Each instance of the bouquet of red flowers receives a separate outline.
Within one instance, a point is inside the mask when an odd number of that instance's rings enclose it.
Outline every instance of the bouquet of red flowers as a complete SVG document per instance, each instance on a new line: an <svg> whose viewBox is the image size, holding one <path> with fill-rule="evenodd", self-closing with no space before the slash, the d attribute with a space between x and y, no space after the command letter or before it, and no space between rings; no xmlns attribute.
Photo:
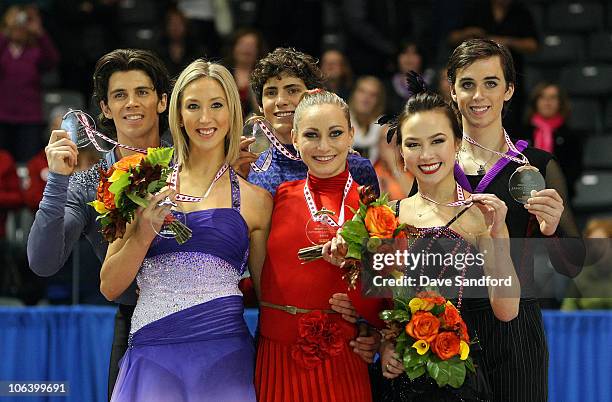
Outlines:
<svg viewBox="0 0 612 402"><path fill-rule="evenodd" d="M391 336L396 342L395 349L404 365L405 371L409 378L413 380L423 375L430 376L440 388L448 385L456 389L463 385L466 375L466 369L475 372L475 368L470 353L470 340L465 323L454 305L435 291L423 291L408 301L400 298L394 298L394 309L380 312L380 318L387 322Z"/></svg>
<svg viewBox="0 0 612 402"><path fill-rule="evenodd" d="M167 185L166 181L172 169L169 165L173 154L173 148L162 147L160 148L149 148L146 155L138 153L125 157L114 164L106 171L100 169L100 181L98 186L96 199L89 203L100 215L96 218L101 222L101 233L109 243L125 235L126 225L133 221L137 207L144 207L148 206L147 194L155 194ZM168 227L173 232L178 243L182 244L191 237L191 230L169 214L166 219Z"/></svg>
<svg viewBox="0 0 612 402"><path fill-rule="evenodd" d="M389 206L388 196L384 194L377 198L372 186L360 186L358 189L360 198L358 211L353 210L354 215L351 221L346 221L339 231L349 247L343 266L345 277L349 282L350 287L354 288L359 275L361 258L366 250L373 252L377 250L383 243L382 239L404 239L411 238L417 235L416 229L410 225L400 224L394 212ZM298 253L298 257L305 262L311 261L321 257L322 246L318 245L301 249Z"/></svg>

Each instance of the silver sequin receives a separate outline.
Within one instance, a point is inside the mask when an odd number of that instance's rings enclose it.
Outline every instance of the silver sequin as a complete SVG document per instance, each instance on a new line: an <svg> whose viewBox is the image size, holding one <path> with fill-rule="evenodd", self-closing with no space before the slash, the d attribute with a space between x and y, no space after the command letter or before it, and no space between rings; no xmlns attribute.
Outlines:
<svg viewBox="0 0 612 402"><path fill-rule="evenodd" d="M236 268L224 260L216 256L199 252L175 252L168 253L145 259L137 276L137 281L140 291L137 304L132 319L131 332L132 334L145 325L171 314L196 305L221 297L234 295L243 296L238 287L240 275Z"/></svg>

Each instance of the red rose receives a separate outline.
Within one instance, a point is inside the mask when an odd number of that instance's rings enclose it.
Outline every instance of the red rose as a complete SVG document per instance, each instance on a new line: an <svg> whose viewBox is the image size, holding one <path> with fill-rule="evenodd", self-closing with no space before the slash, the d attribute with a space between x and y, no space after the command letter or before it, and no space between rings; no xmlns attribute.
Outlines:
<svg viewBox="0 0 612 402"><path fill-rule="evenodd" d="M460 353L460 340L458 335L454 332L441 332L430 345L434 353L442 360L446 360Z"/></svg>
<svg viewBox="0 0 612 402"><path fill-rule="evenodd" d="M440 324L440 320L428 311L419 310L413 314L410 321L406 326L406 332L413 338L419 340L424 340L430 343L435 339L438 333Z"/></svg>
<svg viewBox="0 0 612 402"><path fill-rule="evenodd" d="M337 323L331 321L326 313L317 310L303 315L299 320L298 325L298 339L292 348L291 353L293 359L306 369L311 369L317 366L327 359L339 354L344 346L344 341L341 335L341 331Z"/></svg>

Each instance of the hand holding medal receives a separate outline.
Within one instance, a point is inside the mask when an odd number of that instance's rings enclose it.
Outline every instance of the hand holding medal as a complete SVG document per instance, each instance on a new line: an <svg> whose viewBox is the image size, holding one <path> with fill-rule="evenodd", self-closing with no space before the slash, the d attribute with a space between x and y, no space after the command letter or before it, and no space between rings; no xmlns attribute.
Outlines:
<svg viewBox="0 0 612 402"><path fill-rule="evenodd" d="M483 146L464 133L463 138L471 144L485 150L493 153L500 157L513 161L521 165L510 177L508 185L509 191L512 197L519 203L526 204L531 195L532 191L540 191L544 189L546 184L544 178L537 168L529 164L527 157L519 151L509 138L508 134L504 130L504 138L509 150L519 157L513 156L509 154L496 151ZM487 174L491 174L492 168ZM497 173L492 173L494 175Z"/></svg>

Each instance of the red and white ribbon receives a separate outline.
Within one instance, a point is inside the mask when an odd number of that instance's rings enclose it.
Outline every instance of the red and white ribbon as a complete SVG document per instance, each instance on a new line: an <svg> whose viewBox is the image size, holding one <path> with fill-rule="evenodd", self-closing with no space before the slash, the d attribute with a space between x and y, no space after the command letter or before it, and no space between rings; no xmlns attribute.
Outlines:
<svg viewBox="0 0 612 402"><path fill-rule="evenodd" d="M264 119L260 119L253 124L253 128L252 135L254 136L258 127L262 131L272 146L277 149L280 153L289 159L297 161L301 159L297 156L291 153L277 138L274 134L272 129L268 125L268 124ZM255 162L251 162L251 166L254 171L258 173L264 172L268 170L271 164L272 158L272 153L271 151L267 154L262 166L258 166Z"/></svg>
<svg viewBox="0 0 612 402"><path fill-rule="evenodd" d="M341 204L337 222L332 219L329 215L325 214L318 214L319 210L317 210L316 204L308 186L308 176L304 185L304 195L312 220L320 222L324 220L326 221L326 223L333 227L340 227L343 225L345 218L345 201L348 193L353 183L353 179L349 172L349 174L344 188L342 202Z"/></svg>
<svg viewBox="0 0 612 402"><path fill-rule="evenodd" d="M80 110L72 110L67 113L74 113L77 118L82 125L89 139L96 149L100 152L105 153L110 151L100 147L95 138L97 136L110 143L121 148L144 154L147 154L147 150L122 144L97 131L94 124L92 124L93 120L91 116L84 112Z"/></svg>
<svg viewBox="0 0 612 402"><path fill-rule="evenodd" d="M204 194L203 197L199 197L178 193L176 194L175 199L176 201L187 202L192 202L197 203L208 197L212 189L215 184L227 170L230 166L226 163L224 163L217 172L213 180ZM170 188L177 191L179 184L179 166L180 165L176 164L167 182Z"/></svg>

